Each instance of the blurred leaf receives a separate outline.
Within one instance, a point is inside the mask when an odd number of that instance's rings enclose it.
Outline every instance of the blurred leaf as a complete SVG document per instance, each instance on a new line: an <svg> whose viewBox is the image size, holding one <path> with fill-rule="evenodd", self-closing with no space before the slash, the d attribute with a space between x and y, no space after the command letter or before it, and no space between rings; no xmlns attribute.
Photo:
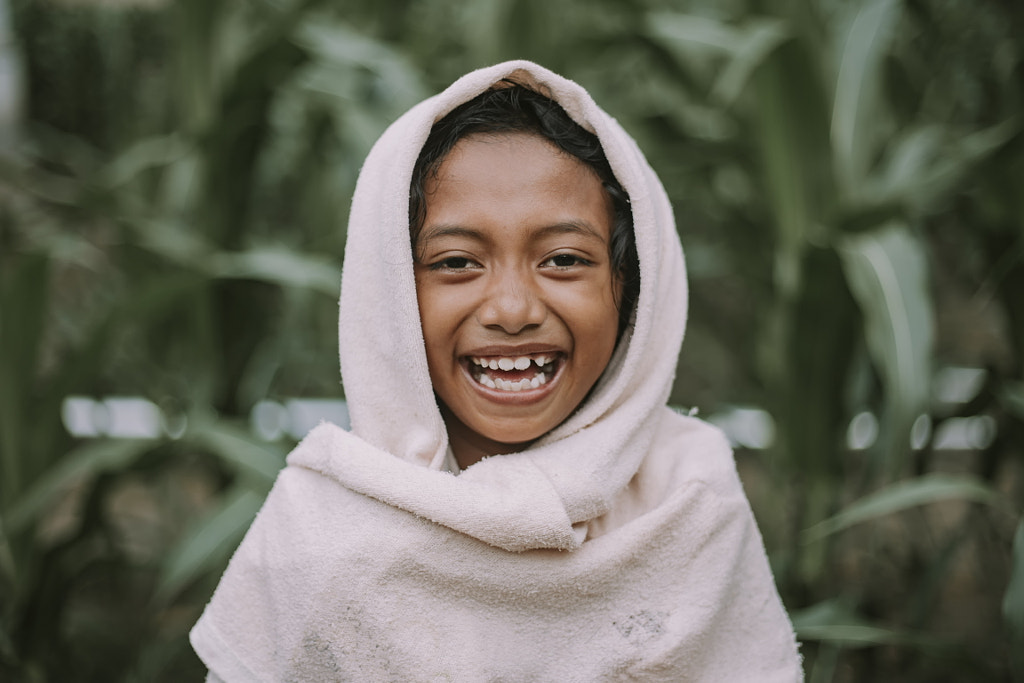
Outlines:
<svg viewBox="0 0 1024 683"><path fill-rule="evenodd" d="M1007 409L1021 420L1024 420L1024 382L1007 382L1003 389L1002 397Z"/></svg>
<svg viewBox="0 0 1024 683"><path fill-rule="evenodd" d="M245 484L239 484L223 497L218 507L185 534L180 542L170 550L163 564L154 597L157 602L164 602L173 597L177 592L203 574L213 569L219 569L223 562L235 549L263 503L265 496L264 492L254 490Z"/></svg>
<svg viewBox="0 0 1024 683"><path fill-rule="evenodd" d="M802 286L796 293L786 312L786 336L780 343L784 368L777 393L778 404L770 408L779 420L781 457L792 469L808 476L802 492L808 506L809 519L815 521L832 511L835 487L842 471L841 443L837 435L841 434L850 419L844 395L835 389L846 381L854 355L859 327L857 307L843 278L839 257L835 250L807 246L800 264Z"/></svg>
<svg viewBox="0 0 1024 683"><path fill-rule="evenodd" d="M909 447L909 432L914 421L927 407L930 393L931 357L933 341L933 322L932 301L928 286L925 253L919 242L904 226L894 223L873 232L850 235L842 240L839 251L847 281L863 315L868 348L886 389L889 436L884 453L890 472L898 471L904 453Z"/></svg>
<svg viewBox="0 0 1024 683"><path fill-rule="evenodd" d="M167 165L182 158L190 150L177 134L148 138L137 142L112 160L104 171L104 184L110 189L129 182L148 169Z"/></svg>
<svg viewBox="0 0 1024 683"><path fill-rule="evenodd" d="M254 196L260 191L257 181L258 162L266 145L271 107L282 84L287 82L308 59L308 55L290 39L289 33L299 19L294 8L288 16L265 27L265 35L253 40L253 45L230 73L218 98L216 111L202 132L202 178L199 205L198 224L203 233L221 249L235 250L240 248L255 216ZM239 308L248 305L244 300L233 303Z"/></svg>
<svg viewBox="0 0 1024 683"><path fill-rule="evenodd" d="M949 500L958 500L988 504L998 508L1009 509L1010 505L1001 494L976 479L940 474L931 474L909 480L898 482L865 497L849 506L837 514L803 531L802 535L804 543L811 543L853 526L911 508L931 503Z"/></svg>
<svg viewBox="0 0 1024 683"><path fill-rule="evenodd" d="M466 41L467 57L478 63L495 63L501 60L502 52L508 42L507 34L515 16L513 12L519 13L525 10L524 3L513 0L478 0L471 3L462 3L463 10L461 25Z"/></svg>
<svg viewBox="0 0 1024 683"><path fill-rule="evenodd" d="M882 65L899 12L899 3L895 0L871 0L860 7L845 37L836 83L831 127L837 177L844 196L848 198L857 197L877 149L879 97L882 91Z"/></svg>
<svg viewBox="0 0 1024 683"><path fill-rule="evenodd" d="M818 626L807 626L795 629L799 640L810 640L832 642L855 648L877 645L906 643L910 638L900 632L873 626L854 624L827 624Z"/></svg>
<svg viewBox="0 0 1024 683"><path fill-rule="evenodd" d="M674 59L677 69L682 72L694 91L694 105L706 106L702 96L710 91L732 49L741 40L738 30L726 23L712 18L674 12L649 12L645 18L645 31L654 43L663 47ZM673 86L668 92L686 90Z"/></svg>
<svg viewBox="0 0 1024 683"><path fill-rule="evenodd" d="M151 440L120 439L116 440L105 439L87 443L68 452L16 500L5 517L8 531L12 534L20 533L52 505L58 497L84 478L109 470L123 469L143 454L151 450L160 442Z"/></svg>
<svg viewBox="0 0 1024 683"><path fill-rule="evenodd" d="M727 24L718 20L697 15L674 12L653 12L648 14L646 24L650 33L667 44L685 47L695 47L699 49L710 49L715 52L726 53L732 50L740 40L739 32Z"/></svg>
<svg viewBox="0 0 1024 683"><path fill-rule="evenodd" d="M708 17L668 12L652 12L647 17L647 33L676 54L681 66L695 73L701 73L710 85L710 100L730 107L743 91L751 75L775 48L791 37L786 22L773 18L748 18L742 25L734 26Z"/></svg>
<svg viewBox="0 0 1024 683"><path fill-rule="evenodd" d="M921 174L918 180L919 190L915 198L920 205L926 205L941 199L943 194L951 191L971 171L980 163L993 155L1003 148L1021 132L1021 118L1017 116L1008 119L996 125L974 131L967 134L958 134L954 131L955 139L949 143L928 173Z"/></svg>
<svg viewBox="0 0 1024 683"><path fill-rule="evenodd" d="M419 73L403 53L389 45L336 21L327 21L315 15L303 22L296 32L295 42L310 51L314 60L325 66L347 69L358 66L367 69L378 77L379 86L386 90L388 96L399 101L402 109L425 98L428 94ZM328 88L326 92L338 94L336 90Z"/></svg>
<svg viewBox="0 0 1024 683"><path fill-rule="evenodd" d="M23 397L31 392L31 383L37 370L37 357L40 349L48 305L47 299L50 289L50 261L44 254L17 254L12 258L5 258L4 272L0 278L0 369L2 369L4 389L18 393Z"/></svg>
<svg viewBox="0 0 1024 683"><path fill-rule="evenodd" d="M16 593L16 569L12 551L6 532L4 517L0 515L0 624L6 624L14 607L14 597Z"/></svg>
<svg viewBox="0 0 1024 683"><path fill-rule="evenodd" d="M904 188L918 181L918 176L928 168L944 151L945 131L942 126L932 124L907 128L898 135L892 144L885 170L881 177L884 188Z"/></svg>
<svg viewBox="0 0 1024 683"><path fill-rule="evenodd" d="M212 246L177 222L160 220L140 223L136 226L145 248L179 266L197 271L213 278L258 280L281 286L299 287L321 292L333 298L339 294L341 269L337 263L326 257L298 252L282 247L267 247L236 251L216 251Z"/></svg>
<svg viewBox="0 0 1024 683"><path fill-rule="evenodd" d="M871 625L840 600L831 599L801 610L791 612L790 617L799 641L820 641L834 643L847 647L855 648L887 644L899 644L920 641L918 637L902 632Z"/></svg>
<svg viewBox="0 0 1024 683"><path fill-rule="evenodd" d="M752 131L758 154L760 181L777 233L777 247L774 254L774 280L782 303L789 303L801 286L802 251L811 243L819 244L828 242L827 232L834 223L835 192L831 175L831 161L828 148L827 116L820 87L818 67L800 44L791 41L782 45L764 61L753 76L753 99L749 102Z"/></svg>
<svg viewBox="0 0 1024 683"><path fill-rule="evenodd" d="M196 420L196 426L190 429L186 439L208 449L239 473L251 475L258 481L263 482L268 490L285 464L285 454L274 446L256 441L248 432L221 420L214 422L210 421Z"/></svg>
<svg viewBox="0 0 1024 683"><path fill-rule="evenodd" d="M739 39L732 49L733 55L719 75L711 91L711 98L729 107L738 99L755 69L767 58L770 53L791 36L784 22L774 19L759 19L747 21Z"/></svg>
<svg viewBox="0 0 1024 683"><path fill-rule="evenodd" d="M35 198L58 204L77 206L81 199L81 189L79 180L45 170L39 165L31 165L20 163L16 160L6 158L0 160L0 180Z"/></svg>
<svg viewBox="0 0 1024 683"><path fill-rule="evenodd" d="M5 509L24 484L22 462L23 454L27 449L27 439L22 435L26 430L26 401L37 395L35 383L45 319L49 309L48 300L50 289L50 264L47 256L35 254L19 255L16 260L4 259L4 272L0 273L0 476L0 512Z"/></svg>
<svg viewBox="0 0 1024 683"><path fill-rule="evenodd" d="M98 247L90 240L78 233L65 230L62 226L53 222L41 221L14 226L21 231L20 237L24 239L28 250L46 254L56 265L73 264L87 269L100 270L105 262L105 255L102 249Z"/></svg>
<svg viewBox="0 0 1024 683"><path fill-rule="evenodd" d="M207 2L200 0L182 0L172 4L170 13L164 17L164 21L172 21L175 29L172 34L177 43L177 49L171 53L176 63L175 99L173 103L178 109L179 116L185 127L194 127L207 120L211 113L217 82L222 77L226 66L219 34L224 33L227 3ZM209 65L217 65L218 69L211 69Z"/></svg>
<svg viewBox="0 0 1024 683"><path fill-rule="evenodd" d="M210 257L209 271L214 277L253 279L285 286L301 287L319 291L333 298L337 296L340 288L341 270L337 264L325 258L296 252L283 248L265 248L233 253L221 252Z"/></svg>
<svg viewBox="0 0 1024 683"><path fill-rule="evenodd" d="M191 269L202 266L216 248L197 232L189 229L182 221L166 216L158 216L152 219L132 221L131 226L136 232L135 246L143 248L172 263Z"/></svg>
<svg viewBox="0 0 1024 683"><path fill-rule="evenodd" d="M1013 560L1010 580L1002 602L1002 612L1009 638L1009 647L1015 680L1024 681L1024 519L1018 525L1014 538L1012 554Z"/></svg>
<svg viewBox="0 0 1024 683"><path fill-rule="evenodd" d="M899 201L921 212L942 201L973 168L1007 144L1020 130L1020 120L1014 116L999 124L963 135L942 126L930 125L909 128L896 136L880 173L869 185L870 201L877 203Z"/></svg>

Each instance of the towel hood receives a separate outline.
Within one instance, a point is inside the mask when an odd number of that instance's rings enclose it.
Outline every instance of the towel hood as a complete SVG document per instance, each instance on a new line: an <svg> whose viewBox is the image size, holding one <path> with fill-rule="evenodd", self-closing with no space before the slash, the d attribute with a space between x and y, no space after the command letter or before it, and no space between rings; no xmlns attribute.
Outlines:
<svg viewBox="0 0 1024 683"><path fill-rule="evenodd" d="M600 109L581 86L529 61L511 61L469 73L439 94L420 103L392 124L373 147L360 173L352 203L342 278L339 325L339 348L343 383L350 410L352 435L399 460L429 470L440 470L448 444L445 426L430 383L416 297L408 214L409 189L414 164L433 124L461 104L507 78L556 100L575 121L598 136L613 171L630 197L642 281L633 328L623 334L608 367L584 404L560 425L521 453L486 458L452 479L466 485L490 483L503 490L513 471L529 471L549 484L547 496L555 496L573 529L571 545L578 543L586 521L606 513L614 497L633 477L650 445L657 417L667 401L685 328L687 309L687 286L683 255L666 192L634 141L613 118ZM520 500L515 505L550 509L556 501Z"/></svg>

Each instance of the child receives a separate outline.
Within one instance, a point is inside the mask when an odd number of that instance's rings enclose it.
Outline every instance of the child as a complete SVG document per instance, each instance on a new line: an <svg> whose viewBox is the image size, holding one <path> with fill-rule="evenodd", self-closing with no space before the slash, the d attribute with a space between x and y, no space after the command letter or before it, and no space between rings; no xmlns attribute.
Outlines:
<svg viewBox="0 0 1024 683"><path fill-rule="evenodd" d="M576 85L534 64L518 60L471 73L397 120L374 146L360 174L349 223L340 308L340 356L353 430L322 423L296 448L191 636L214 681L799 681L802 676L793 632L780 601L726 441L715 428L665 408L687 317L684 263L667 196L631 138Z"/></svg>

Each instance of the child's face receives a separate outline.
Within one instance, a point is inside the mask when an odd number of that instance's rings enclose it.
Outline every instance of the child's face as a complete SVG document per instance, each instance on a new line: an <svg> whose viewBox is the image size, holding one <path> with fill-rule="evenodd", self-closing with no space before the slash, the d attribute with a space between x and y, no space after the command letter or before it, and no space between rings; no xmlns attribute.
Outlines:
<svg viewBox="0 0 1024 683"><path fill-rule="evenodd" d="M598 178L588 166L539 137L525 134L505 134L497 136L470 136L460 141L442 163L436 181L428 181L425 221L417 239L415 277L432 387L447 408L446 420L452 444L468 442L496 454L536 439L560 424L581 403L604 370L615 347L618 329L617 299L620 289L610 263L611 203Z"/></svg>

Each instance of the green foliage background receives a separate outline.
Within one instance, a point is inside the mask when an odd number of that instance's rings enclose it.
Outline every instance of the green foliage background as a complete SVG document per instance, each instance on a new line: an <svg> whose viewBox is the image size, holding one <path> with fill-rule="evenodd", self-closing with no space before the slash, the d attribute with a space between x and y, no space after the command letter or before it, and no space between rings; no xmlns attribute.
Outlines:
<svg viewBox="0 0 1024 683"><path fill-rule="evenodd" d="M246 416L259 399L337 397L336 302L348 204L361 161L382 129L404 110L472 68L511 58L531 58L579 82L638 139L672 196L692 276L691 322L672 401L710 413L731 404L764 406L776 419L775 443L769 451L737 453L784 599L798 629L810 681L1024 681L1024 466L1024 43L1024 6L1014 0L477 0L191 0L135 2L11 0L4 54L20 59L25 88L20 114L0 143L0 679L13 681L182 681L204 676L185 638L282 463L289 444L254 440ZM75 441L61 426L61 402L71 396L143 395L161 406L177 439ZM935 430L952 417L989 416L996 438L978 451L938 452L931 436L909 445L923 414ZM984 367L985 385L968 404L938 401L931 380L944 366ZM879 439L866 451L849 451L844 437L851 417L867 409L879 416Z"/></svg>

